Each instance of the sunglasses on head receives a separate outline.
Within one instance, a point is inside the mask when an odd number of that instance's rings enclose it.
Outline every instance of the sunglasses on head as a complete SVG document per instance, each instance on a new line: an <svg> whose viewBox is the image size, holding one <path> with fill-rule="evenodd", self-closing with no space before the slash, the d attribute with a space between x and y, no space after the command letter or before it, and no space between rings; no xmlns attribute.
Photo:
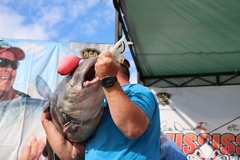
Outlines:
<svg viewBox="0 0 240 160"><path fill-rule="evenodd" d="M5 48L10 48L11 46L7 43L6 43L2 40L0 40L0 49Z"/></svg>
<svg viewBox="0 0 240 160"><path fill-rule="evenodd" d="M18 68L19 64L19 62L17 61L13 61L8 59L2 58L0 58L0 67L8 67L6 66L10 65L14 71L15 70Z"/></svg>

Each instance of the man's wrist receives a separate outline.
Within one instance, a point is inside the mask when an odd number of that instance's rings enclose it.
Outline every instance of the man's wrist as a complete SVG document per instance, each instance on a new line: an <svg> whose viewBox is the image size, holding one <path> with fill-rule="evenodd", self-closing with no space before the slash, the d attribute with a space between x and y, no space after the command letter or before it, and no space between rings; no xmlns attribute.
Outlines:
<svg viewBox="0 0 240 160"><path fill-rule="evenodd" d="M105 77L100 80L102 86L106 88L110 87L114 85L114 83L118 81L116 77L108 76Z"/></svg>

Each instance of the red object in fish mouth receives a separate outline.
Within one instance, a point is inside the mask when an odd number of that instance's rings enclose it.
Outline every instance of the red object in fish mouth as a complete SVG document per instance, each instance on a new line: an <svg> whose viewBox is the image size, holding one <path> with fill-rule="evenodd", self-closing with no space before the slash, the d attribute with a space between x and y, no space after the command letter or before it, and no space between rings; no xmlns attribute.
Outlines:
<svg viewBox="0 0 240 160"><path fill-rule="evenodd" d="M66 75L72 72L78 65L80 58L78 58L75 54L71 54L67 56L61 60L57 67L57 72L61 75Z"/></svg>

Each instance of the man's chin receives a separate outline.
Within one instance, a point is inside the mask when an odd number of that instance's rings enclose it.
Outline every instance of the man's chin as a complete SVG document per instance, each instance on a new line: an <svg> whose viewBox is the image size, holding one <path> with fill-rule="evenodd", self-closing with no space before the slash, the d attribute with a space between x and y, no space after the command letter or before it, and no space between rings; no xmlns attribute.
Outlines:
<svg viewBox="0 0 240 160"><path fill-rule="evenodd" d="M8 92L9 91L11 87L11 83L9 82L5 82L4 84L1 80L0 84L0 88L1 92Z"/></svg>

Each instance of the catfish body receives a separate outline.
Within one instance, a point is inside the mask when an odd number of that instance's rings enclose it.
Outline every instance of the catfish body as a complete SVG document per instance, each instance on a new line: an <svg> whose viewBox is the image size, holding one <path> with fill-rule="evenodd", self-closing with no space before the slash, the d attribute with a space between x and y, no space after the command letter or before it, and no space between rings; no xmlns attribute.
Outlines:
<svg viewBox="0 0 240 160"><path fill-rule="evenodd" d="M98 57L92 57L85 60L81 61L76 69L66 76L63 79L59 84L53 94L50 100L45 104L45 108L49 107L51 116L53 122L56 127L65 138L73 142L81 142L85 140L91 136L97 128L100 122L103 115L104 109L103 105L104 97L104 93L101 86L99 79L95 75L94 65Z"/></svg>

